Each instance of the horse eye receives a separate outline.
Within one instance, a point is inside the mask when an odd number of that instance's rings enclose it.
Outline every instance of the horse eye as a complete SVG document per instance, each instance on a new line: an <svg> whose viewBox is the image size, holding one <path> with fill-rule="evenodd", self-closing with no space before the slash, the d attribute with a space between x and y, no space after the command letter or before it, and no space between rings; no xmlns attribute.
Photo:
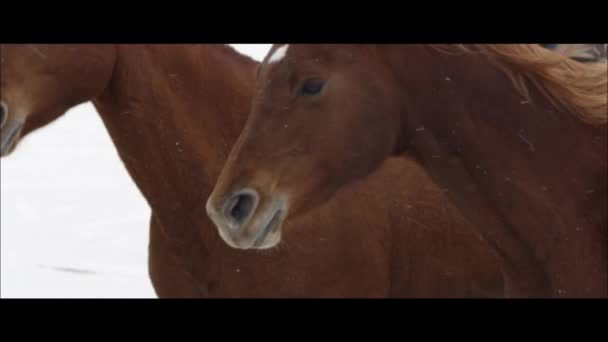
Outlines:
<svg viewBox="0 0 608 342"><path fill-rule="evenodd" d="M323 88L325 81L321 79L317 78L313 78L305 81L299 91L299 95L308 96L315 95L319 93Z"/></svg>
<svg viewBox="0 0 608 342"><path fill-rule="evenodd" d="M5 107L4 103L0 103L0 127L3 127L6 121L8 115L7 114L6 105Z"/></svg>

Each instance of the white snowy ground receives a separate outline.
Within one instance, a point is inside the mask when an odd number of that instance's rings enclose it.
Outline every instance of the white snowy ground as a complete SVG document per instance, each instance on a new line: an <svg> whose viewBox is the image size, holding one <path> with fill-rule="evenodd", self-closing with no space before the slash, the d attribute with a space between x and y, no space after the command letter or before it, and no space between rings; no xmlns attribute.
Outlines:
<svg viewBox="0 0 608 342"><path fill-rule="evenodd" d="M21 142L13 154L0 162L0 236L1 251L0 298L154 298L155 294L147 274L148 223L150 209L124 168L100 119L91 104L87 103L74 108L52 124L32 133ZM236 49L261 61L271 45L265 44L232 44Z"/></svg>

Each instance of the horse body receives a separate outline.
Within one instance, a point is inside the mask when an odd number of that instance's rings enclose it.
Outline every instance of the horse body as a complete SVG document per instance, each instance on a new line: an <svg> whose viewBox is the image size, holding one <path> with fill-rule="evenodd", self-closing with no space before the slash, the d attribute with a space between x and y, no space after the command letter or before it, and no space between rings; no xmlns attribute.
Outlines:
<svg viewBox="0 0 608 342"><path fill-rule="evenodd" d="M502 296L502 279L494 254L468 227L469 223L452 207L419 167L409 160L388 161L370 180L344 188L334 200L289 223L283 246L268 251L240 250L229 248L205 213L205 202L228 154L247 117L254 88L256 63L225 46L193 46L120 45L105 47L104 59L96 56L102 48L93 47L95 60L113 61L100 64L99 77L86 80L90 84L104 84L70 102L60 102L48 111L40 105L26 121L25 134L51 121L76 102L93 100L126 168L151 207L149 270L156 293L162 297L363 297ZM17 91L12 88L2 69L3 101L7 102L9 114L19 106ZM421 184L417 191L404 192L406 182L396 184L393 178L395 173ZM51 55L48 49L37 47L48 59ZM360 209L369 206L376 207L374 214ZM86 93L62 88L63 93ZM53 104L63 96L53 93ZM47 95L41 94L38 102L42 103ZM402 212L402 207L409 207L409 213ZM390 200L393 204L387 207L384 203ZM63 83L75 87L79 84Z"/></svg>

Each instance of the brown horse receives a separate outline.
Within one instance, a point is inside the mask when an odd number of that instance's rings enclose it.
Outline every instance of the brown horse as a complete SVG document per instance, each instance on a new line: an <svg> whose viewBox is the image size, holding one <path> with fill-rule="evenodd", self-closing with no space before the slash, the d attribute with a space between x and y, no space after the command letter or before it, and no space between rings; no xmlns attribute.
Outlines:
<svg viewBox="0 0 608 342"><path fill-rule="evenodd" d="M156 293L162 297L464 297L502 296L503 282L497 259L419 167L407 160L391 160L372 179L346 189L331 202L291 223L281 248L265 252L234 249L224 243L206 214L204 205L229 151L245 123L254 89L256 62L223 45L184 46L180 45L50 45L1 45L0 50L2 62L0 80L5 120L1 133L3 154L13 150L21 137L53 120L76 104L91 100L101 116L128 171L152 209L150 230L149 271ZM373 214L362 209L374 207ZM414 189L408 185L413 182L418 186Z"/></svg>
<svg viewBox="0 0 608 342"><path fill-rule="evenodd" d="M294 218L325 202L341 187L363 178L381 165L388 156L411 153L499 255L505 275L507 295L514 296L606 297L608 292L607 273L607 90L606 62L582 63L536 45L478 45L474 46L368 45L275 45L258 71L258 86L251 115L206 206L217 225L254 232L267 227L264 218L279 214L275 230L288 212ZM235 204L225 199L244 193L253 198L253 204L237 215L221 209ZM370 212L377 209L368 207L360 209Z"/></svg>

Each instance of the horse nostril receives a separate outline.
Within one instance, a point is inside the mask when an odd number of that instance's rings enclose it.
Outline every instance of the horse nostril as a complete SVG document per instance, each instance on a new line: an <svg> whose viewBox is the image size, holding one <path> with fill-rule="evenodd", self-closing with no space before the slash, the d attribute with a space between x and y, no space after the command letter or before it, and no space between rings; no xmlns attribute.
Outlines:
<svg viewBox="0 0 608 342"><path fill-rule="evenodd" d="M0 127L3 127L7 118L7 110L5 105L3 104L5 103L0 103Z"/></svg>
<svg viewBox="0 0 608 342"><path fill-rule="evenodd" d="M224 214L230 219L234 221L237 225L242 225L252 212L256 203L257 193L248 191L238 193L231 197L226 203L224 210Z"/></svg>

